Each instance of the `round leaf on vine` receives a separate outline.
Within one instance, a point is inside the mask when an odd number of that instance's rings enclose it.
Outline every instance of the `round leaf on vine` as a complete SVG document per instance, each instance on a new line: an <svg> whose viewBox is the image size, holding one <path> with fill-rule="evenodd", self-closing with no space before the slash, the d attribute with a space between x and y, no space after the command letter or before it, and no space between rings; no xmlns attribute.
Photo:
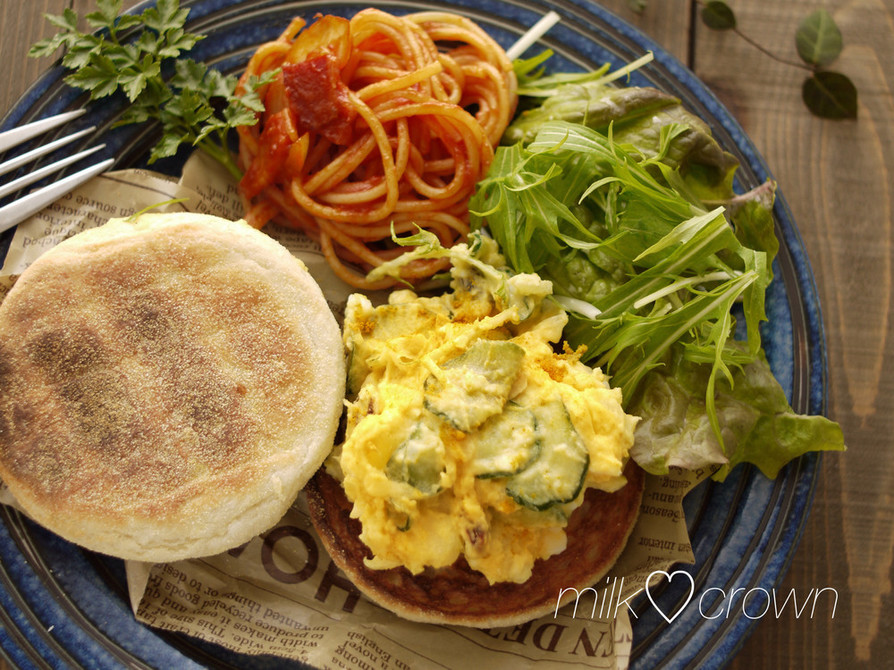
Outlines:
<svg viewBox="0 0 894 670"><path fill-rule="evenodd" d="M845 75L837 72L827 71L818 71L805 80L802 89L802 98L804 103L813 114L822 118L831 119L857 119L857 90L852 81Z"/></svg>
<svg viewBox="0 0 894 670"><path fill-rule="evenodd" d="M830 13L822 8L808 15L800 24L796 32L795 39L797 51L802 60L809 64L817 67L827 65L836 59L842 50L842 34Z"/></svg>
<svg viewBox="0 0 894 670"><path fill-rule="evenodd" d="M735 14L730 6L722 0L711 0L704 5L701 12L701 19L705 25L714 30L730 30L736 28L737 24Z"/></svg>

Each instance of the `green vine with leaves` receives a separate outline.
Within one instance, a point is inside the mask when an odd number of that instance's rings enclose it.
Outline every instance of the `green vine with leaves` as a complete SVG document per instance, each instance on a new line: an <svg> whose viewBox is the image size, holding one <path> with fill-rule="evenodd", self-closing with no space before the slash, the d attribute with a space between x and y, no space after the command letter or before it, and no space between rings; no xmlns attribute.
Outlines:
<svg viewBox="0 0 894 670"><path fill-rule="evenodd" d="M814 10L800 22L794 36L796 48L800 61L787 60L775 54L739 29L735 12L725 0L710 0L706 2L699 2L701 19L704 25L713 30L734 32L749 44L774 60L795 67L806 69L809 73L802 85L802 100L810 112L819 117L829 119L857 119L858 101L857 89L848 76L828 68L839 56L843 47L842 34L830 13L824 9ZM647 0L628 0L628 4L633 11L642 12L647 8Z"/></svg>

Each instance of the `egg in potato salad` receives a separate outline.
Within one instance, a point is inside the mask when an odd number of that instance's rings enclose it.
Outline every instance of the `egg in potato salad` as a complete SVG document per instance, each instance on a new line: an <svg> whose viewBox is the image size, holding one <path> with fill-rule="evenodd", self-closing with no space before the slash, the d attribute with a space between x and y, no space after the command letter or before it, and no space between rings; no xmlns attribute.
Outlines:
<svg viewBox="0 0 894 670"><path fill-rule="evenodd" d="M328 459L328 471L339 479L362 527L361 540L372 551L366 565L377 570L403 566L415 573L451 565L461 557L491 582L526 582L535 561L565 550L564 526L589 486L612 492L626 484L622 472L632 444L636 419L622 411L620 390L611 388L602 372L580 362L578 352L558 349L567 314L551 297L551 284L534 274L508 274L492 240L479 236L449 250L452 266L449 292L426 298L407 289L391 292L387 304L374 306L367 296L352 294L345 309L344 338L348 359L348 390L345 438Z"/></svg>

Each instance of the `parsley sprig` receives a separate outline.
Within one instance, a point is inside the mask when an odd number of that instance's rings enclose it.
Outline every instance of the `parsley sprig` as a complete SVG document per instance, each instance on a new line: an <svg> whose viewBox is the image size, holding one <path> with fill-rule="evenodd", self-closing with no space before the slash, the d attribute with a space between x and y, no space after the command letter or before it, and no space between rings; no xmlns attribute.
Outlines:
<svg viewBox="0 0 894 670"><path fill-rule="evenodd" d="M175 154L183 144L198 147L217 160L238 180L241 173L228 147L227 136L231 128L254 124L263 105L255 89L266 80L253 78L245 94L235 95L237 78L180 55L194 47L204 36L187 32L184 27L189 10L179 7L179 0L160 0L140 14L121 14L121 0L98 0L96 11L86 14L84 20L94 33L79 30L79 15L69 8L60 15L46 15L47 20L61 30L57 34L33 45L28 55L34 57L52 56L60 47L66 49L61 64L72 72L64 78L69 85L89 92L91 101L122 93L131 104L114 125L118 126L155 120L161 123L162 135L151 151L149 163Z"/></svg>

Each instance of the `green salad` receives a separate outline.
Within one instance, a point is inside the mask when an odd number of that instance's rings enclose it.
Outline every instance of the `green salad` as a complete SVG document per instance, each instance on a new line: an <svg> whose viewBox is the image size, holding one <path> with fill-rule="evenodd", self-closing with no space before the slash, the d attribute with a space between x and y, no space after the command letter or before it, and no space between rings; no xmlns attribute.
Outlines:
<svg viewBox="0 0 894 670"><path fill-rule="evenodd" d="M489 171L470 203L473 227L493 235L514 272L535 272L552 283L555 296L571 315L564 336L573 347L586 347L584 360L601 367L623 391L626 410L641 417L632 456L648 473L663 474L672 466L687 468L718 466L713 477L721 481L736 464L750 462L772 478L786 462L808 451L845 449L840 426L824 417L795 414L771 371L762 348L760 326L766 319L764 301L778 247L772 212L775 184L768 182L747 193L734 193L734 176L739 162L717 144L704 121L685 110L678 99L652 88L615 86L607 68L585 75L540 76L543 57L516 62L523 108L506 132Z"/></svg>

